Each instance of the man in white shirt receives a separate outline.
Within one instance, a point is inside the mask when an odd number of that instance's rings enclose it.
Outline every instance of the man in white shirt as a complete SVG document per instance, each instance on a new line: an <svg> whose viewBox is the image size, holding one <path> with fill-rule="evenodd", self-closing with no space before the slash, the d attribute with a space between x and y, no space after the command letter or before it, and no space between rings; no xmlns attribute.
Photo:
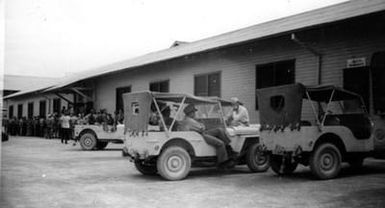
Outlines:
<svg viewBox="0 0 385 208"><path fill-rule="evenodd" d="M234 98L231 98L233 109L230 113L227 118L227 123L228 121L229 126L249 126L249 116L248 111L239 100L237 97L232 97Z"/></svg>
<svg viewBox="0 0 385 208"><path fill-rule="evenodd" d="M67 144L69 139L70 139L72 132L71 133L70 122L71 118L67 110L65 110L63 115L60 118L61 125L62 131L61 143L63 143L63 139L65 143L66 144Z"/></svg>

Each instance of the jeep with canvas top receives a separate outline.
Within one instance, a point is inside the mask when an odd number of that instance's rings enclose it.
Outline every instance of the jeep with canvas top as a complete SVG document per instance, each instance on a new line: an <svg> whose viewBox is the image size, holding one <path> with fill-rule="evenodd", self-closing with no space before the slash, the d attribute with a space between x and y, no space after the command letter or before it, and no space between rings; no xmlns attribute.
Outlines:
<svg viewBox="0 0 385 208"><path fill-rule="evenodd" d="M273 171L280 175L292 173L296 168L298 164L309 166L313 174L319 179L328 179L336 177L340 171L342 162L346 162L355 167L360 167L363 163L364 158L368 157L385 158L385 125L383 121L378 120L374 122L365 107L362 96L335 86L305 86L301 84L293 84L261 89L257 90L261 126L260 134L264 147L270 155L270 163ZM312 116L306 116L303 107L310 109Z"/></svg>
<svg viewBox="0 0 385 208"><path fill-rule="evenodd" d="M183 109L189 104L193 103L198 110L196 119L200 122L204 123L207 129L216 128L220 127L226 129L230 139L232 148L237 153L236 165L241 165L246 164L252 172L258 172L265 171L269 168L268 159L263 153L259 144L259 125L255 125L248 127L241 127L227 128L225 123L224 116L225 108L229 109L231 102L222 100L217 98L208 98L198 97L186 94L147 92L128 93L123 95L125 118L125 133L123 155L128 157L134 163L137 170L143 174L147 175L160 174L164 179L171 180L180 180L185 178L190 171L190 167L212 167L216 165L216 151L214 147L206 143L202 135L194 131L187 131L181 128L181 122L184 116ZM169 117L163 116L165 109L170 110Z"/></svg>

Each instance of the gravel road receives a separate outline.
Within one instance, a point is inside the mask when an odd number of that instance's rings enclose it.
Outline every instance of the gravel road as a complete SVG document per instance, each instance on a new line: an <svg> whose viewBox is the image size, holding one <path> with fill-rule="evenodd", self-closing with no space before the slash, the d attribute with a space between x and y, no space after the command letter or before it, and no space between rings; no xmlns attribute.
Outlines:
<svg viewBox="0 0 385 208"><path fill-rule="evenodd" d="M186 180L173 182L164 181L158 176L144 176L137 172L133 164L121 156L122 145L110 144L105 151L82 151L79 146L65 145L58 140L50 140L32 137L10 137L9 141L2 143L1 192L1 207L53 207L75 208L80 207L181 207L185 208L192 207L313 207L376 207L381 208L385 207L385 161L369 159L365 160L365 167L357 171L345 166L339 178L325 181L314 180L309 169L301 166L292 176L278 177L270 170L265 173L250 174L246 166L238 167L230 172L222 173L213 168L194 169Z"/></svg>

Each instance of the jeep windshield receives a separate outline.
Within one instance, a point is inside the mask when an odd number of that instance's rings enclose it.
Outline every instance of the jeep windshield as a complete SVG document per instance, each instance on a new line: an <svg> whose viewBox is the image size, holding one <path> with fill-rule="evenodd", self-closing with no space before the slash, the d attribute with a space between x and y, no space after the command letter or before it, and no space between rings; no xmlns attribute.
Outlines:
<svg viewBox="0 0 385 208"><path fill-rule="evenodd" d="M187 94L179 93L162 93L145 91L143 92L127 93L123 95L125 111L125 131L134 132L136 133L156 130L163 131L176 131L177 129L178 121L181 121L184 117L183 109L189 104L194 104L198 110L196 114L197 120L201 121L208 127L215 125L224 125L223 118L224 113L222 106L231 106L231 102L217 98L209 97L199 97ZM156 127L151 129L150 127Z"/></svg>

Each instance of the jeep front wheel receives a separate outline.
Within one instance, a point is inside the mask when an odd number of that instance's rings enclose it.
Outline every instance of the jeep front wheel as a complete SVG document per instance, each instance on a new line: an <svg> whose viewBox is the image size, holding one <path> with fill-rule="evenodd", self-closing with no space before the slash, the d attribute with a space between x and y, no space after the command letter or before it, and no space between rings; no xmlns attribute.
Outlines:
<svg viewBox="0 0 385 208"><path fill-rule="evenodd" d="M163 150L157 161L157 169L160 175L164 178L168 180L180 180L185 178L188 174L190 170L191 166L191 160L190 156L187 151L183 148L178 146L171 146Z"/></svg>
<svg viewBox="0 0 385 208"><path fill-rule="evenodd" d="M271 155L270 158L270 164L273 171L278 175L285 175L290 174L294 172L298 165L298 163L297 162L293 162L292 163L291 158L283 158L283 156L277 155Z"/></svg>
<svg viewBox="0 0 385 208"><path fill-rule="evenodd" d="M246 155L246 163L249 169L253 172L265 172L270 166L269 159L269 155L268 153L263 151L262 148L263 147L259 144L256 143L249 147L249 148Z"/></svg>
<svg viewBox="0 0 385 208"><path fill-rule="evenodd" d="M137 170L144 175L156 175L157 171L157 169L155 165L148 165L143 163L143 161L135 161L134 163Z"/></svg>
<svg viewBox="0 0 385 208"><path fill-rule="evenodd" d="M329 179L333 178L337 176L341 169L341 154L339 150L334 144L329 143L325 143L320 145L315 149L310 158L310 167L313 174L319 179Z"/></svg>
<svg viewBox="0 0 385 208"><path fill-rule="evenodd" d="M95 149L98 142L95 135L92 133L88 132L81 135L79 142L83 150L91 150Z"/></svg>

